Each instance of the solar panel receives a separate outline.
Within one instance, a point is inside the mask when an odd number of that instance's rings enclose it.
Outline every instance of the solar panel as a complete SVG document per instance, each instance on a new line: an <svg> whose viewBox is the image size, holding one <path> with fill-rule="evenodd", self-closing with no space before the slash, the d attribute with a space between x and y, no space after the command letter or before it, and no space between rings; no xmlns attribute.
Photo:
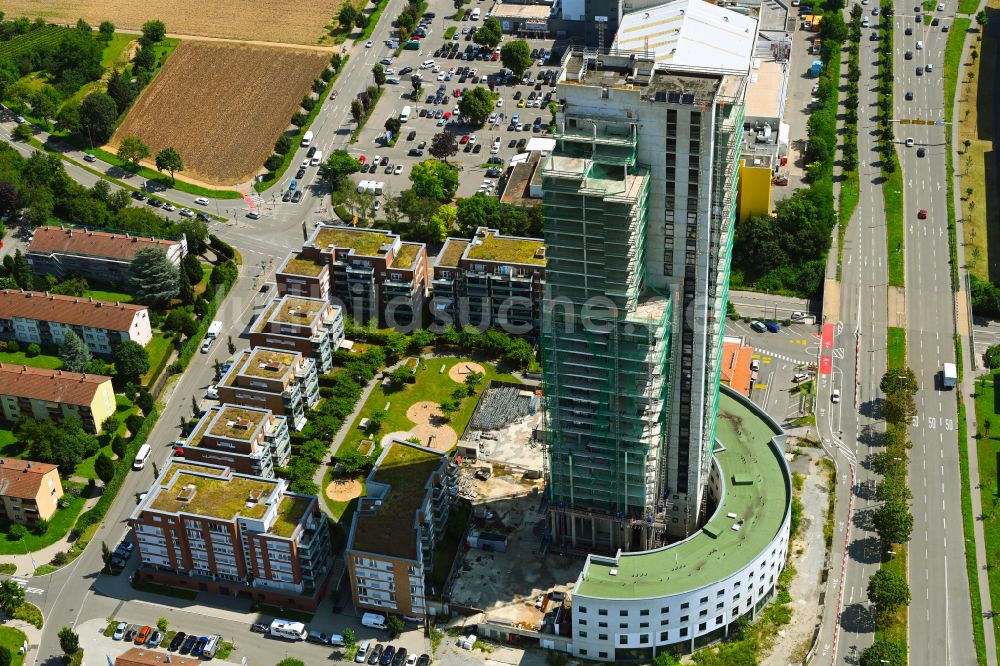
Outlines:
<svg viewBox="0 0 1000 666"><path fill-rule="evenodd" d="M670 92L668 96L668 101L671 103L679 103L682 95L678 92Z"/></svg>
<svg viewBox="0 0 1000 666"><path fill-rule="evenodd" d="M655 93L654 100L657 102L667 102L667 96L665 92L661 91Z"/></svg>
<svg viewBox="0 0 1000 666"><path fill-rule="evenodd" d="M693 104L695 100L694 94L687 93L682 95L682 103L687 104Z"/></svg>

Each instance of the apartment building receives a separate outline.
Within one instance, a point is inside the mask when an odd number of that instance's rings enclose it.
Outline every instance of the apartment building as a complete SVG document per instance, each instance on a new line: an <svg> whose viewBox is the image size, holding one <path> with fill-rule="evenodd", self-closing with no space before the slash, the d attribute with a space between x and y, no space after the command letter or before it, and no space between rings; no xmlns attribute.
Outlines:
<svg viewBox="0 0 1000 666"><path fill-rule="evenodd" d="M14 523L31 524L40 519L49 520L58 508L58 499L64 496L57 465L10 458L0 458L0 501L3 511L0 518Z"/></svg>
<svg viewBox="0 0 1000 666"><path fill-rule="evenodd" d="M324 594L333 561L330 536L326 518L319 509L317 497L290 493L287 481L240 474L227 466L196 463L171 458L128 520L137 544L140 565L136 575L140 578L172 586L233 596L249 594L254 600L278 606L315 610Z"/></svg>
<svg viewBox="0 0 1000 666"><path fill-rule="evenodd" d="M297 352L289 352L263 347L240 350L229 370L217 385L220 403L267 409L275 414L287 417L294 428L300 431L306 422L305 410L314 407L319 400L319 387L316 361Z"/></svg>
<svg viewBox="0 0 1000 666"><path fill-rule="evenodd" d="M175 456L189 461L223 465L231 468L237 473L274 478L274 467L287 467L290 456L290 438L286 417L273 414L270 410L226 404L211 407L196 425L189 437L175 450Z"/></svg>
<svg viewBox="0 0 1000 666"><path fill-rule="evenodd" d="M351 582L353 603L356 609L395 613L410 617L426 618L428 614L425 589L425 573L432 567L436 542L443 533L450 507L450 487L453 483L451 467L445 454L401 440L393 440L384 448L367 479L366 494L360 501L349 536L345 554Z"/></svg>
<svg viewBox="0 0 1000 666"><path fill-rule="evenodd" d="M606 53L573 47L565 54L558 84L555 147L542 165L547 295L543 308L542 336L553 547L571 552L609 553L656 548L666 538L685 538L705 522L705 495L716 435L723 338L735 217L745 95L757 31L756 19L700 0L680 0L624 16L612 50Z"/></svg>
<svg viewBox="0 0 1000 666"><path fill-rule="evenodd" d="M373 319L390 326L407 326L421 316L429 284L426 245L403 242L400 237L388 231L319 224L300 252L289 254L275 275L279 293L327 299L343 308L345 313L360 323Z"/></svg>
<svg viewBox="0 0 1000 666"><path fill-rule="evenodd" d="M344 327L342 309L325 299L300 297L288 294L273 297L265 307L263 312L255 322L250 333L250 347L263 347L299 353L316 361L319 373L324 374L332 370L332 355L339 347L344 338Z"/></svg>
<svg viewBox="0 0 1000 666"><path fill-rule="evenodd" d="M26 258L34 273L41 275L51 275L61 279L76 275L104 284L124 284L127 278L129 266L138 251L151 247L160 248L171 263L178 266L187 252L186 238L182 236L179 240L161 239L121 233L98 231L69 227L43 226L35 229L32 240L26 252Z"/></svg>
<svg viewBox="0 0 1000 666"><path fill-rule="evenodd" d="M16 422L21 419L57 421L68 418L76 418L89 432L98 432L103 421L116 412L116 402L111 377L84 374L4 363L0 363L0 410L6 422Z"/></svg>
<svg viewBox="0 0 1000 666"><path fill-rule="evenodd" d="M459 327L469 324L475 326L495 326L513 334L534 335L540 329L542 299L545 285L545 248L542 240L507 236L494 229L480 227L471 240L448 238L434 264L432 312L436 319L452 322Z"/></svg>
<svg viewBox="0 0 1000 666"><path fill-rule="evenodd" d="M92 298L57 295L44 292L5 289L0 292L0 337L28 344L61 345L67 331L72 330L85 342L92 353L109 356L122 342L130 340L145 346L153 338L148 309L144 306L98 300Z"/></svg>

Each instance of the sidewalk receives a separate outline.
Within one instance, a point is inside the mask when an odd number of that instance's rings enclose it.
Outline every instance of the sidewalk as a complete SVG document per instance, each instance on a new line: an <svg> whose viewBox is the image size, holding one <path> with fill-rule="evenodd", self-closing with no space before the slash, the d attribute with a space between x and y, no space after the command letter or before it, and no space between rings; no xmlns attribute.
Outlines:
<svg viewBox="0 0 1000 666"><path fill-rule="evenodd" d="M23 554L7 555L0 555L0 563L13 563L17 566L16 576L33 576L36 567L50 563L56 554L70 550L72 543L69 538L73 532L72 527L63 538L37 551ZM100 498L99 495L87 500L81 510L81 514L94 506Z"/></svg>
<svg viewBox="0 0 1000 666"><path fill-rule="evenodd" d="M976 420L974 398L975 377L971 366L972 354L976 354L969 338L970 328L956 322L957 330L962 331L963 359L963 382L961 388L963 395L969 397L965 404L967 432L966 446L969 464L969 479L977 579L981 606L987 666L998 666L997 651L985 547L985 538L982 520L982 502L978 464L978 443L976 437ZM965 260L964 235L961 200L961 184L959 171L955 169L953 188L953 208L956 212L956 246L960 285L955 298L964 300L965 293L961 285L967 284L967 266ZM965 61L975 33L967 32L956 77L956 90L952 118L959 118L960 96L959 86L966 77ZM953 123L951 127L951 145L954 161L958 161L958 123ZM986 9L986 0L981 0L976 12ZM961 307L956 311L963 314L967 308Z"/></svg>

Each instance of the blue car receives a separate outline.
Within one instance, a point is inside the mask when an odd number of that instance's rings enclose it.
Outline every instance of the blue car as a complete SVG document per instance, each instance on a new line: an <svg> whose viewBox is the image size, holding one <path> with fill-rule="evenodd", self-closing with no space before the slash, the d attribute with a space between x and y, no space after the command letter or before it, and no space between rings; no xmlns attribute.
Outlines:
<svg viewBox="0 0 1000 666"><path fill-rule="evenodd" d="M289 188L290 191L295 191L297 187L297 181L293 179L290 183Z"/></svg>
<svg viewBox="0 0 1000 666"><path fill-rule="evenodd" d="M204 649L209 641L209 637L200 637L195 645L191 651L191 656L196 657L201 657L204 651Z"/></svg>
<svg viewBox="0 0 1000 666"><path fill-rule="evenodd" d="M766 329L772 333L776 333L780 331L780 326L775 322L771 321L767 321L765 324Z"/></svg>

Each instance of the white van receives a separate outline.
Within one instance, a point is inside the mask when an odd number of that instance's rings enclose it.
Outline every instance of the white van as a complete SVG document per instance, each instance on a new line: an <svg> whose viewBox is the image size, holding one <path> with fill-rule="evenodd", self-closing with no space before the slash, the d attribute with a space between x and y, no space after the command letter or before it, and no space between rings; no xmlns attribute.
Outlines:
<svg viewBox="0 0 1000 666"><path fill-rule="evenodd" d="M363 180L359 182L359 183L356 189L357 193L364 193L368 187L370 182L371 181Z"/></svg>
<svg viewBox="0 0 1000 666"><path fill-rule="evenodd" d="M269 628L269 634L274 637L295 641L304 640L307 635L307 631L303 623L290 621L281 619L274 619Z"/></svg>
<svg viewBox="0 0 1000 666"><path fill-rule="evenodd" d="M365 641L360 644L355 660L356 663L365 663L370 646L370 641Z"/></svg>
<svg viewBox="0 0 1000 666"><path fill-rule="evenodd" d="M472 13L471 16L471 20L479 20L481 12L479 8L475 8Z"/></svg>
<svg viewBox="0 0 1000 666"><path fill-rule="evenodd" d="M435 66L436 62L432 59L430 59L425 61L420 65L420 69L424 70L429 69Z"/></svg>
<svg viewBox="0 0 1000 666"><path fill-rule="evenodd" d="M301 146L306 147L310 145L312 141L314 136L312 130L309 130L305 132L301 141Z"/></svg>
<svg viewBox="0 0 1000 666"><path fill-rule="evenodd" d="M218 650L222 641L220 635L212 635L203 649L202 656L203 659L213 659Z"/></svg>
<svg viewBox="0 0 1000 666"><path fill-rule="evenodd" d="M400 122L407 122L410 116L411 112L411 107L408 105L401 110L399 117Z"/></svg>
<svg viewBox="0 0 1000 666"><path fill-rule="evenodd" d="M372 186L368 191L373 194L378 195L382 195L384 191L385 183L380 181L373 181L369 184Z"/></svg>
<svg viewBox="0 0 1000 666"><path fill-rule="evenodd" d="M374 628L383 630L387 629L386 618L384 615L376 613L371 613L367 612L363 614L361 622L364 627Z"/></svg>
<svg viewBox="0 0 1000 666"><path fill-rule="evenodd" d="M133 470L139 470L143 469L145 464L151 453L151 447L147 444L143 444L137 453L133 463Z"/></svg>
<svg viewBox="0 0 1000 666"><path fill-rule="evenodd" d="M317 166L321 164L323 156L323 152L321 150L317 150L312 157L310 162L311 166Z"/></svg>

